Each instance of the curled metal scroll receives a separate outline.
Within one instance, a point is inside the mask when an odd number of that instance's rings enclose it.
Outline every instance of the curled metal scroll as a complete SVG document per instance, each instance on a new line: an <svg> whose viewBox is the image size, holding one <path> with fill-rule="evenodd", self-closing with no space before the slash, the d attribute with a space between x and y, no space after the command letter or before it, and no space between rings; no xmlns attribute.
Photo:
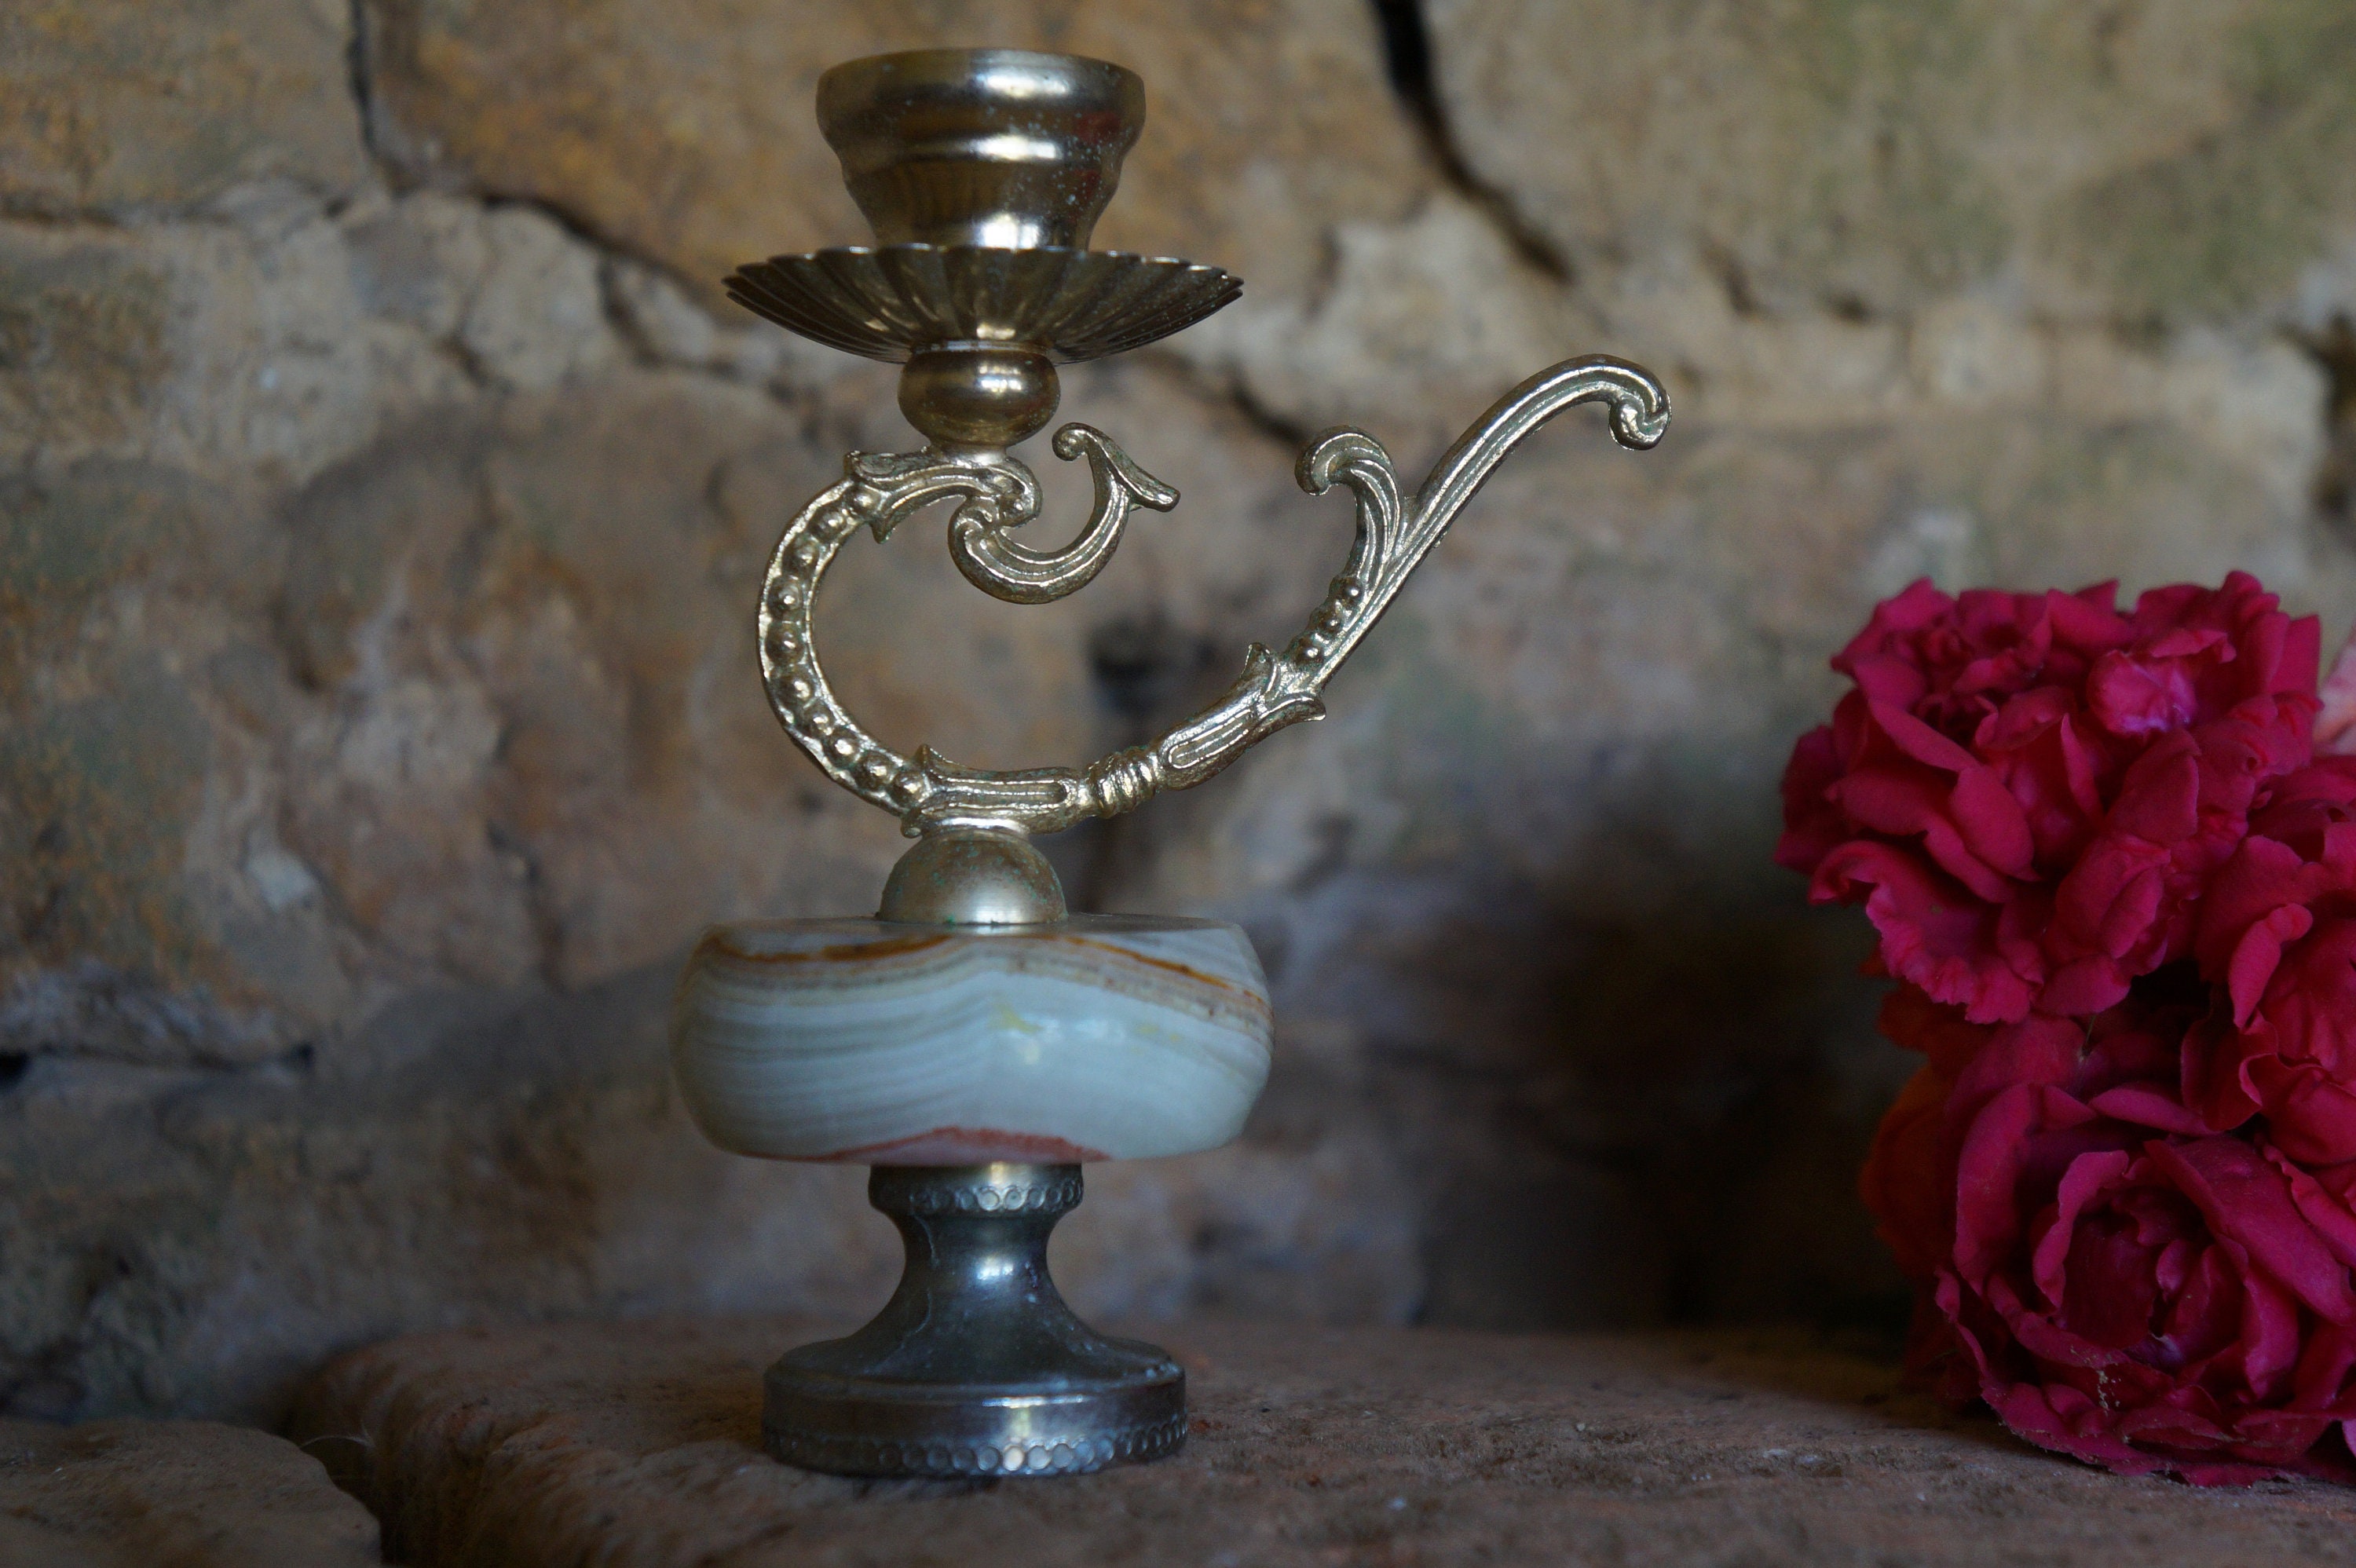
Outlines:
<svg viewBox="0 0 2356 1568"><path fill-rule="evenodd" d="M1014 510L968 504L958 511L948 530L951 558L969 580L994 596L1012 603L1038 603L1057 600L1087 584L1113 556L1132 507L1141 505L1162 512L1173 509L1180 500L1177 491L1143 472L1103 433L1076 422L1061 428L1053 438L1053 450L1066 461L1085 454L1089 461L1095 495L1090 524L1072 544L1055 553L1037 554L1006 539L1006 530L1036 516L1036 485L1027 468L1001 453L987 453L982 461L1008 464L1022 474L1023 504Z"/></svg>
<svg viewBox="0 0 2356 1568"><path fill-rule="evenodd" d="M1612 433L1622 445L1643 450L1658 443L1670 419L1666 390L1640 367L1601 356L1554 366L1508 392L1447 452L1412 497L1403 496L1390 455L1371 436L1346 427L1323 435L1301 455L1296 476L1311 495L1345 485L1356 498L1356 535L1347 561L1306 625L1280 655L1252 644L1242 674L1221 698L1149 744L1117 751L1083 769L996 771L962 766L924 746L909 759L866 734L841 706L823 677L811 636L811 607L816 585L842 543L863 523L881 539L906 516L942 498L963 497L950 525L951 550L964 574L995 596L1019 603L1044 603L1082 587L1108 560L1134 506L1169 510L1178 495L1135 466L1106 436L1083 425L1064 426L1053 442L1059 457L1087 457L1097 493L1090 524L1066 549L1042 556L1008 542L1002 535L1038 513L1036 480L1021 462L996 452L851 454L844 479L815 497L783 532L766 575L757 623L765 689L785 730L837 784L898 816L910 836L948 827L988 827L1044 834L1133 809L1160 792L1192 787L1218 773L1257 741L1293 723L1323 716L1323 688L1492 472L1519 442L1562 411L1590 400L1608 403Z"/></svg>

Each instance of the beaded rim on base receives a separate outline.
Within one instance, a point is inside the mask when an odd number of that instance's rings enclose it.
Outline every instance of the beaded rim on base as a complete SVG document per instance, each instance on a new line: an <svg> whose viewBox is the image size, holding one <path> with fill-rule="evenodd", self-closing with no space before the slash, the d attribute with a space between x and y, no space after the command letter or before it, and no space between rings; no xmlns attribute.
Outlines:
<svg viewBox="0 0 2356 1568"><path fill-rule="evenodd" d="M775 1457L810 1469L850 1476L962 1478L993 1476L1048 1477L1090 1473L1117 1464L1151 1461L1183 1448L1186 1435L1183 1373L1173 1367L1166 1382L1058 1403L1048 1416L1036 1404L1011 1402L1001 1404L961 1389L953 1400L820 1400L798 1386L792 1368L781 1360L765 1379L764 1447ZM896 1413L911 1428L904 1435L885 1436L836 1425L862 1426L876 1419L878 1403L905 1405ZM927 1424L968 1426L993 1415L1003 1424L999 1432L946 1437L916 1429ZM1044 1423L1044 1430L1017 1431Z"/></svg>
<svg viewBox="0 0 2356 1568"><path fill-rule="evenodd" d="M1066 1440L1011 1443L1006 1445L881 1444L862 1438L825 1438L791 1431L764 1430L765 1446L773 1456L805 1468L850 1476L900 1476L958 1479L995 1476L1043 1477L1092 1473L1118 1463L1149 1461L1173 1454L1184 1444L1183 1413L1154 1425Z"/></svg>

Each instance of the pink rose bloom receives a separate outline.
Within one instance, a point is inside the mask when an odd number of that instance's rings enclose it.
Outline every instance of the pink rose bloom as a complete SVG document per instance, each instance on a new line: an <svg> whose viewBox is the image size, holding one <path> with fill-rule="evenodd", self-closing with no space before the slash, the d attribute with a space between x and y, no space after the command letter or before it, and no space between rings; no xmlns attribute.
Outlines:
<svg viewBox="0 0 2356 1568"><path fill-rule="evenodd" d="M1921 581L1877 608L1868 628L1831 662L1855 683L1830 724L1801 738L1786 770L1781 863L1811 876L1814 901L1862 902L1879 933L1882 965L1978 1023L2018 1022L2033 1012L2085 1016L2118 1004L2133 978L2189 953L2198 894L2239 841L2269 783L2308 761L2319 639L2313 619L2293 621L2252 577L2235 572L2216 591L2184 585L2150 591L2122 616L2108 583L2071 594L1970 592L1953 599Z"/></svg>
<svg viewBox="0 0 2356 1568"><path fill-rule="evenodd" d="M2087 1021L2042 1018L1982 1033L1933 1115L1911 1090L1886 1123L1863 1187L1886 1231L1908 1235L1901 1258L1926 1285L1910 1361L1944 1373L1951 1392L1983 1397L2013 1431L2037 1444L2130 1473L2167 1470L2197 1484L2242 1484L2286 1472L2350 1477L2344 1454L2319 1442L2356 1416L2356 1216L2347 1205L2356 1169L2310 1174L2278 1150L2206 1132L2175 1093L2180 1043L2200 1008L2187 1001L2134 1001ZM1933 1019L1926 1025L1934 1072L1963 1040Z"/></svg>

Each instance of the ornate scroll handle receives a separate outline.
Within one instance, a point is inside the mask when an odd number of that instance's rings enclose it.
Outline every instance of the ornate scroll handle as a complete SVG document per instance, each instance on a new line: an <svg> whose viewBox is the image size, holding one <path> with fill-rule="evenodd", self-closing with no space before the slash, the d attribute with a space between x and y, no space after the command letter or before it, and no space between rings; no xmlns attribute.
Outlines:
<svg viewBox="0 0 2356 1568"><path fill-rule="evenodd" d="M838 784L899 816L907 834L961 825L1047 833L1132 809L1162 791L1191 787L1216 774L1258 741L1292 723L1323 717L1322 689L1491 473L1520 441L1568 407L1592 400L1609 403L1612 434L1623 446L1643 450L1658 443L1670 420L1666 391L1640 367L1595 356L1561 364L1526 380L1498 401L1443 456L1411 500L1402 498L1391 458L1375 439L1351 428L1327 432L1302 453L1296 475L1312 495L1345 484L1356 497L1357 532L1347 561L1307 625L1280 656L1252 644L1242 674L1224 696L1152 743L1114 752L1079 772L1059 768L1003 772L967 768L922 747L912 761L873 740L850 719L827 686L810 641L810 594L841 542L863 521L881 538L914 509L956 494L968 497L951 523L952 552L969 577L999 597L1035 603L1076 590L1102 568L1133 505L1174 506L1175 494L1141 472L1105 437L1083 426L1066 426L1054 440L1060 457L1087 456L1098 493L1095 515L1078 540L1057 555L1042 557L1003 541L1000 532L1036 515L1036 481L1021 463L999 453L854 454L846 459L847 478L819 496L786 528L766 577L759 617L760 655L767 694L785 729Z"/></svg>
<svg viewBox="0 0 2356 1568"><path fill-rule="evenodd" d="M1075 423L1059 429L1053 439L1053 450L1064 461L1087 455L1095 495L1090 524L1069 547L1051 554L1039 554L1004 539L1004 530L1030 520L1037 509L1035 484L1028 487L1028 507L1015 516L971 504L960 508L949 527L949 551L962 573L978 587L1000 599L1017 603L1041 603L1059 599L1087 584L1111 559L1133 507L1141 505L1164 513L1178 505L1178 492L1139 469L1109 439L1091 427ZM1012 459L991 453L986 458L1022 466Z"/></svg>

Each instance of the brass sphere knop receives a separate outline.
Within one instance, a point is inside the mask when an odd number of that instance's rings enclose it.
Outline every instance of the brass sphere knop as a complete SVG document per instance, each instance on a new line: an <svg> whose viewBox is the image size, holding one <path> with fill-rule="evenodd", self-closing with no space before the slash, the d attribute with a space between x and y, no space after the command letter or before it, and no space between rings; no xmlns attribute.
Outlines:
<svg viewBox="0 0 2356 1568"><path fill-rule="evenodd" d="M1066 919L1068 909L1059 879L1042 852L1020 833L992 828L948 828L926 834L893 867L878 911L879 920L958 926L1044 924Z"/></svg>
<svg viewBox="0 0 2356 1568"><path fill-rule="evenodd" d="M1019 346L953 344L918 349L901 370L897 404L911 424L935 443L948 446L1003 448L1018 443L1042 429L1054 416L1061 397L1056 367L1044 353Z"/></svg>

